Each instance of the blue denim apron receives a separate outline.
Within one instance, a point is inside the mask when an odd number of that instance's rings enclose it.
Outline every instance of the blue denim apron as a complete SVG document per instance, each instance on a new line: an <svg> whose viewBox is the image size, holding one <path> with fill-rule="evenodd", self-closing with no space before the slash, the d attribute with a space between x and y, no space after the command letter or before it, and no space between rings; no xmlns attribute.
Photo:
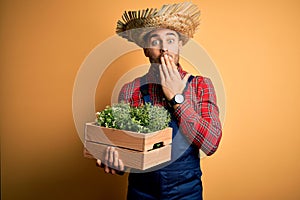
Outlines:
<svg viewBox="0 0 300 200"><path fill-rule="evenodd" d="M173 117L169 125L173 128L172 137L173 139L172 144L171 161L155 167L144 172L138 171L129 174L127 198L129 200L175 200L202 200L202 187L199 154L199 149L194 145L187 141L186 137L179 131L177 120ZM144 102L151 102L146 83L141 89L143 96ZM187 84L193 79L192 75L189 79Z"/></svg>

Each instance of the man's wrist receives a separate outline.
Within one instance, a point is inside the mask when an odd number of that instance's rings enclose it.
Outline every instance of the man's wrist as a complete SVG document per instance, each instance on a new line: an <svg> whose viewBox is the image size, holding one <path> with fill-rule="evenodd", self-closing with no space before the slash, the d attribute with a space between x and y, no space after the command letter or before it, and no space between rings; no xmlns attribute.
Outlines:
<svg viewBox="0 0 300 200"><path fill-rule="evenodd" d="M181 104L183 103L185 99L183 95L181 94L177 94L170 100L169 101L169 105L175 109Z"/></svg>
<svg viewBox="0 0 300 200"><path fill-rule="evenodd" d="M175 104L174 106L173 104L173 109L175 110L182 104Z"/></svg>

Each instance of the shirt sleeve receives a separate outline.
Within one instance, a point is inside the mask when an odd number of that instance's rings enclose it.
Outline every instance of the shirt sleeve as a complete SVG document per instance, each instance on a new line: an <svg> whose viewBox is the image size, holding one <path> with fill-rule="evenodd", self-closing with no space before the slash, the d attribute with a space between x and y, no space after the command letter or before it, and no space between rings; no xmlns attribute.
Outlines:
<svg viewBox="0 0 300 200"><path fill-rule="evenodd" d="M214 88L210 79L202 77L195 77L196 80L191 82L190 86L186 93L185 92L186 99L183 104L177 107L174 113L175 116L178 120L180 128L183 134L208 156L213 154L217 150L222 134L222 129L221 124L219 118L219 110L217 106L216 100L216 96Z"/></svg>
<svg viewBox="0 0 300 200"><path fill-rule="evenodd" d="M124 84L119 93L118 100L119 104L121 102L129 103L130 98L128 98L126 94L126 90L128 90L127 87L128 89L128 84Z"/></svg>

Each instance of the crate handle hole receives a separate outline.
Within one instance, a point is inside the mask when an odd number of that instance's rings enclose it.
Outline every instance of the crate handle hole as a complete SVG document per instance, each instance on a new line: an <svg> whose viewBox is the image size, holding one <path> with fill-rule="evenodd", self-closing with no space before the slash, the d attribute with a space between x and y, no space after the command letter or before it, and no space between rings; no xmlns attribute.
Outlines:
<svg viewBox="0 0 300 200"><path fill-rule="evenodd" d="M153 149L157 149L163 147L164 145L164 143L162 142L157 142L159 143L155 143L153 146Z"/></svg>

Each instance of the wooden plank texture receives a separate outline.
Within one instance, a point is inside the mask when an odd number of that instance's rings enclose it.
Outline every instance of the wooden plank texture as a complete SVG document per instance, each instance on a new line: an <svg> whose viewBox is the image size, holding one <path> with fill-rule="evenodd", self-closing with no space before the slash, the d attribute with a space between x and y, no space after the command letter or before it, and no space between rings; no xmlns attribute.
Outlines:
<svg viewBox="0 0 300 200"><path fill-rule="evenodd" d="M165 162L169 161L171 158L171 144L149 151L145 151L141 152L117 147L116 148L119 154L119 158L122 159L123 162L126 167L142 170L145 170L152 167ZM107 149L108 145L96 143L88 141L86 141L85 144L84 156L88 158L94 158L98 159L103 160L105 159L106 147Z"/></svg>
<svg viewBox="0 0 300 200"><path fill-rule="evenodd" d="M122 147L139 151L148 151L152 149L154 144L160 143L165 146L172 143L172 128L167 128L160 131L149 133L137 133L129 131L120 130L109 128L101 127L94 124L96 123L86 123L85 130L85 141L88 141L101 144L106 144L114 146Z"/></svg>

